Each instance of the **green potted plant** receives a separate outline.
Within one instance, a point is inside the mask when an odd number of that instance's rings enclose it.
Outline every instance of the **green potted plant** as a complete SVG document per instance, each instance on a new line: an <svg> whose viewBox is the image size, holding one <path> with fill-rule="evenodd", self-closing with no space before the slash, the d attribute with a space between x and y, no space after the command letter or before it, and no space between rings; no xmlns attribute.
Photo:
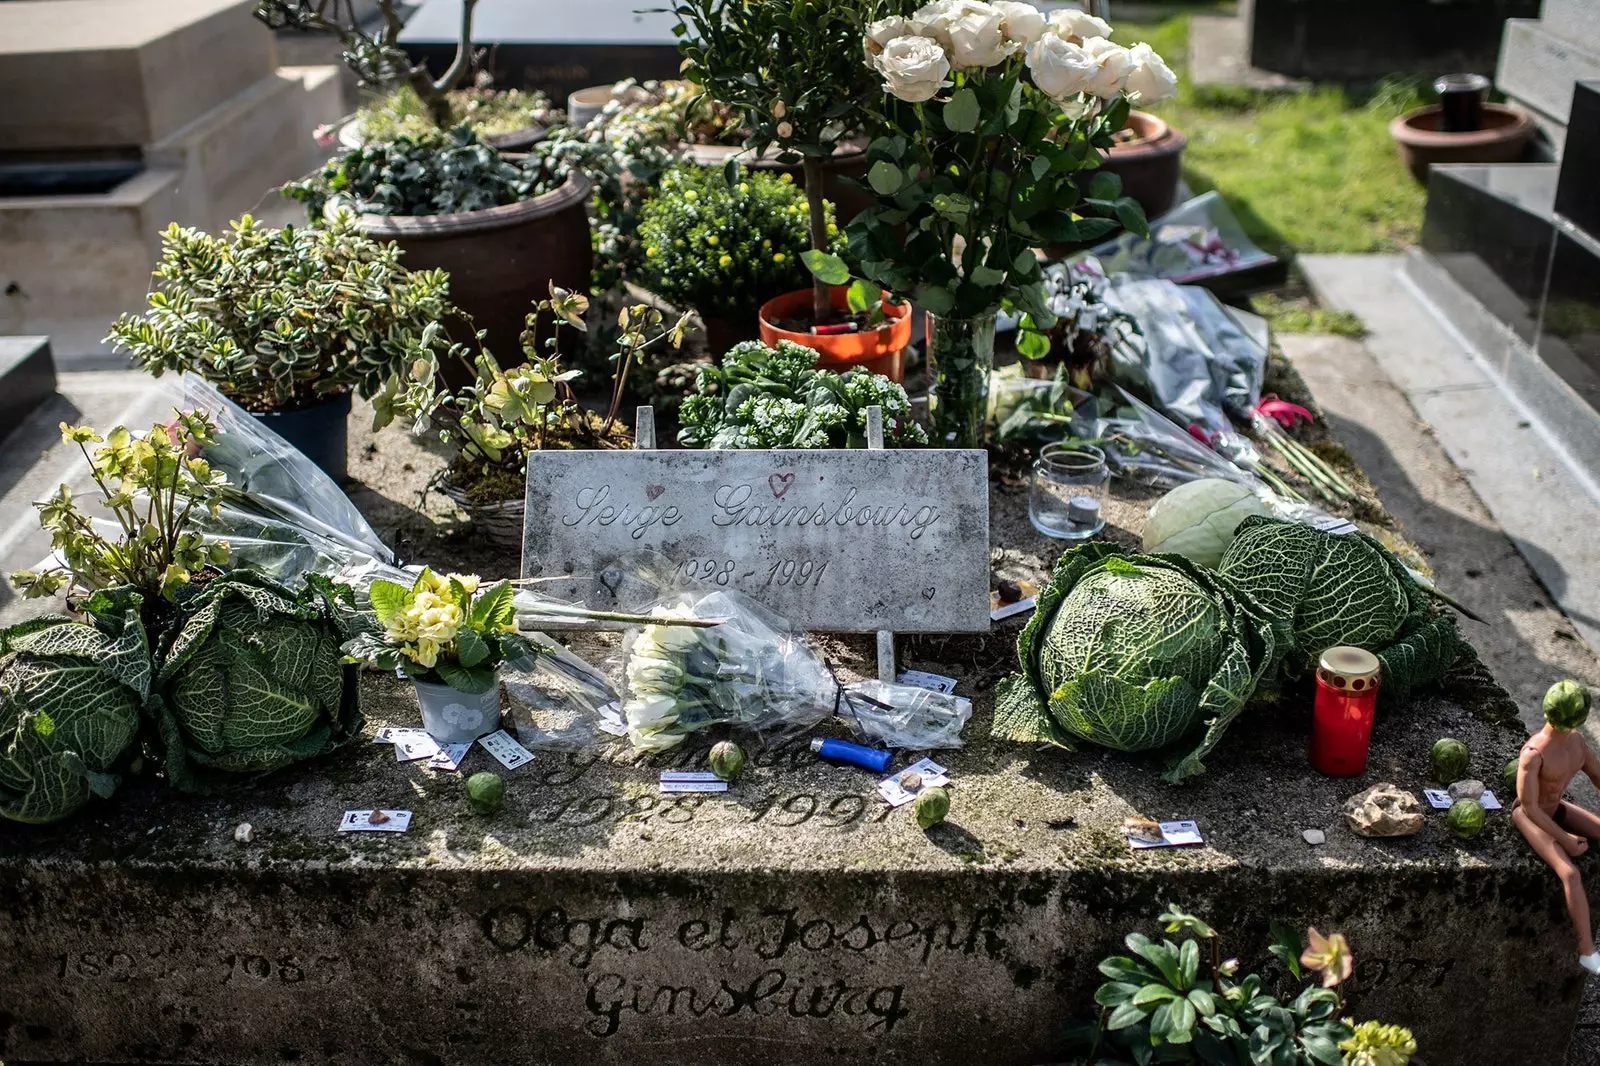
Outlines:
<svg viewBox="0 0 1600 1066"><path fill-rule="evenodd" d="M112 325L107 342L157 376L168 371L197 373L294 445L337 480L346 475L347 420L353 393L367 399L398 391L403 381L419 376L427 379L452 348L440 325L459 317L449 298L449 279L439 270L406 270L396 246L363 236L348 213L335 215L323 229L261 227L248 215L236 222L230 235L218 236L174 224L166 230L146 311L122 316Z"/></svg>
<svg viewBox="0 0 1600 1066"><path fill-rule="evenodd" d="M687 447L736 449L865 447L868 407L882 408L885 445L893 447L927 445L925 430L911 418L910 402L903 387L886 377L859 369L838 373L816 368L814 351L788 341L779 341L774 348L753 340L733 347L719 365L701 365L692 391L681 403L679 441Z"/></svg>
<svg viewBox="0 0 1600 1066"><path fill-rule="evenodd" d="M642 206L638 235L644 256L639 282L674 307L696 310L706 328L708 344L714 358L736 343L756 337L756 312L768 299L806 284L810 278L800 257L809 247L808 198L788 177L759 172L739 173L731 185L722 169L681 164L662 176L657 193ZM825 204L827 229L838 242L838 227L832 220L831 205Z"/></svg>
<svg viewBox="0 0 1600 1066"><path fill-rule="evenodd" d="M1083 13L1065 9L1046 16L1025 2L929 4L906 17L890 16L866 27L867 62L882 77L881 118L885 132L869 146L869 180L880 202L849 225L849 250L867 279L896 294L912 298L927 314L930 404L935 444L964 447L981 445L987 413L996 313L1008 304L1028 313L1024 326L1046 329L1055 321L1044 299L1035 247L1052 242L1093 240L1121 225L1140 234L1147 230L1143 213L1112 174L1096 175L1081 196L1077 174L1096 168L1130 110L1129 86L1147 78L1131 52L1100 36L1084 37ZM839 271L844 264L818 261L822 270ZM1151 67L1160 60L1145 48Z"/></svg>
<svg viewBox="0 0 1600 1066"><path fill-rule="evenodd" d="M294 591L246 569L223 570L231 554L226 542L208 541L190 525L190 514L221 507L227 480L200 456L215 439L216 427L205 413L178 413L173 421L137 435L119 426L103 438L87 427L62 426L64 439L81 449L112 521L96 524L64 485L36 507L61 563L39 572L15 571L10 580L27 597L47 597L65 589L100 637L52 622L60 654L41 644L39 623L27 623L0 638L0 644L32 656L17 686L16 660L0 669L8 700L29 702L19 730L46 738L27 755L43 755L69 802L46 803L43 812L60 815L91 795L109 792L112 740L125 737L127 701L136 696L169 783L184 791L206 791L241 774L267 772L332 749L359 734L361 719L356 675L343 663L339 646L352 635L354 599L350 590L314 575ZM76 701L93 694L95 736L85 736ZM68 746L54 740L57 719L79 736ZM100 672L83 686L75 679L100 654ZM0 771L0 794L20 781ZM22 810L40 813L40 805L24 799Z"/></svg>
<svg viewBox="0 0 1600 1066"><path fill-rule="evenodd" d="M306 203L318 225L326 202L337 193L357 204L357 225L372 238L397 242L411 269L443 269L451 276L453 298L495 351L514 352L525 308L540 298L550 283L577 290L588 286L592 263L587 206L591 184L588 176L535 143L530 159L499 149L473 132L471 115L457 116L451 92L469 75L472 57L471 26L476 0L464 0L456 58L437 80L420 64L413 64L397 41L402 24L395 0L379 0L382 29L370 32L358 22L350 5L334 0L258 0L255 14L271 27L329 31L342 40L345 60L362 84L384 94L408 86L432 121L430 129L401 134L390 144L366 143L347 148L308 179L285 186L285 194ZM471 331L457 327L456 340L470 342Z"/></svg>
<svg viewBox="0 0 1600 1066"><path fill-rule="evenodd" d="M826 227L825 168L838 163L840 150L865 129L868 117L857 102L874 94L872 72L860 62L860 25L892 7L892 0L820 0L799 6L785 0L681 0L675 5L685 75L713 98L743 113L747 130L745 145L758 156L776 147L778 162L800 163L810 210L810 252L827 256L834 242ZM808 295L779 296L759 312L764 323L804 317L807 327L788 331L805 345L829 354L836 364L848 365L861 361L861 341L850 334L811 330L834 324L848 308L844 290L817 276ZM872 326L871 332L884 334L871 356L880 359L894 340L909 341L909 316Z"/></svg>
<svg viewBox="0 0 1600 1066"><path fill-rule="evenodd" d="M679 347L690 323L687 313L669 326L659 310L643 305L624 306L619 317L609 402L604 414L585 408L571 386L581 371L563 368L555 349L556 337L540 338L540 323L547 320L584 331L588 297L553 288L527 317L521 345L526 362L506 369L484 354L478 355L475 382L447 397L429 416L443 441L456 446L456 454L441 476L441 490L468 513L480 533L496 544L519 548L522 542L527 465L540 450L628 448L632 438L620 416L628 378L650 352L665 345Z"/></svg>
<svg viewBox="0 0 1600 1066"><path fill-rule="evenodd" d="M410 587L382 579L372 582L369 598L382 633L361 633L345 645L347 654L387 670L396 670L414 682L425 729L440 744L468 743L501 727L499 670L506 661L532 658L534 647L516 631L511 581L504 580L482 590L477 575L438 575L425 567Z"/></svg>

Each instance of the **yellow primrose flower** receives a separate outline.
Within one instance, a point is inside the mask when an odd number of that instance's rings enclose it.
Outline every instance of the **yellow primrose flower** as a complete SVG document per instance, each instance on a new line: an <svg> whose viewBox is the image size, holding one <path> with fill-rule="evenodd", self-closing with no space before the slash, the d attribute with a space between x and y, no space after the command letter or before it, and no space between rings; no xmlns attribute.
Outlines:
<svg viewBox="0 0 1600 1066"><path fill-rule="evenodd" d="M725 268L731 265L732 261L732 257L724 253L718 260L720 266Z"/></svg>
<svg viewBox="0 0 1600 1066"><path fill-rule="evenodd" d="M468 594L475 592L479 586L480 580L478 575L469 574L465 575L461 574L451 574L451 578L460 583Z"/></svg>
<svg viewBox="0 0 1600 1066"><path fill-rule="evenodd" d="M706 238L706 241L709 246L716 247L719 242L719 238L715 235L711 235Z"/></svg>
<svg viewBox="0 0 1600 1066"><path fill-rule="evenodd" d="M786 257L784 253L779 252L774 254L772 258L774 263L781 264L786 261Z"/></svg>

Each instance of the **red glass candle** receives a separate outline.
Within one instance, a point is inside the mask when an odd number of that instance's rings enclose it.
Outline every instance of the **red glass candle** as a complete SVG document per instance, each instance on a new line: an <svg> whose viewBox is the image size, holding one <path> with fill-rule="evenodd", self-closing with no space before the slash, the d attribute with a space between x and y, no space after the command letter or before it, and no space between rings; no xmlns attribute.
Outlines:
<svg viewBox="0 0 1600 1066"><path fill-rule="evenodd" d="M1317 670L1313 726L1309 755L1313 769L1330 776L1354 776L1365 770L1379 682L1380 664L1374 654L1358 648L1341 646L1324 651Z"/></svg>

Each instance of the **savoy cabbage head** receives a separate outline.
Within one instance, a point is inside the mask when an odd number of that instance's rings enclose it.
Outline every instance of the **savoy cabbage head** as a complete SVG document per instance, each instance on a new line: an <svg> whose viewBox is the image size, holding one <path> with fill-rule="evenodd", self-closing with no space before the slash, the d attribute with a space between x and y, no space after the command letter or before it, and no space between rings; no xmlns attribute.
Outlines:
<svg viewBox="0 0 1600 1066"><path fill-rule="evenodd" d="M143 704L151 682L150 657L137 594L124 590L94 593L85 604L93 626L61 616L42 616L0 631L0 817L39 824L65 818L96 797L109 797L120 781L115 770L136 739Z"/></svg>
<svg viewBox="0 0 1600 1066"><path fill-rule="evenodd" d="M362 724L355 667L344 663L340 644L353 636L354 601L350 589L309 574L306 587L296 592L248 570L236 570L200 586L191 586L180 601L181 616L166 635L159 653L152 700L169 782L183 791L206 791L232 774L268 772L333 749L358 735Z"/></svg>
<svg viewBox="0 0 1600 1066"><path fill-rule="evenodd" d="M1259 605L1208 570L1181 557L1126 553L1109 544L1096 542L1065 552L1019 641L1020 672L1003 683L997 699L994 735L1018 741L1047 741L1070 749L1079 740L1127 752L1166 748L1205 727L1199 743L1173 763L1164 778L1174 784L1204 771L1203 760L1277 660L1277 635L1271 619Z"/></svg>
<svg viewBox="0 0 1600 1066"><path fill-rule="evenodd" d="M1284 645L1284 670L1292 676L1304 673L1330 647L1347 644L1375 652L1381 663L1380 699L1389 702L1403 701L1415 687L1440 680L1463 655L1470 655L1450 614L1434 608L1427 594L1399 560L1379 542L1363 533L1337 535L1293 522L1253 515L1240 524L1218 570L1223 577L1258 601L1277 621Z"/></svg>

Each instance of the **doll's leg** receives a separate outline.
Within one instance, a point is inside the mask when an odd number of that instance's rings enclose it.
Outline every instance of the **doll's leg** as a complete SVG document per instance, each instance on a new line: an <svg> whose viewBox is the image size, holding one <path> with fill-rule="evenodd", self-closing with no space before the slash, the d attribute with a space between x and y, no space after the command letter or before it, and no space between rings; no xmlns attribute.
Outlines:
<svg viewBox="0 0 1600 1066"><path fill-rule="evenodd" d="M1561 881L1568 911L1574 926L1580 959L1595 956L1596 950L1590 925L1590 916L1586 893L1577 869L1563 848L1519 807L1512 812L1513 822L1535 851L1552 869Z"/></svg>
<svg viewBox="0 0 1600 1066"><path fill-rule="evenodd" d="M1600 818L1593 813L1573 803L1564 801L1563 806L1565 814L1565 827L1571 832L1592 840L1600 840Z"/></svg>

